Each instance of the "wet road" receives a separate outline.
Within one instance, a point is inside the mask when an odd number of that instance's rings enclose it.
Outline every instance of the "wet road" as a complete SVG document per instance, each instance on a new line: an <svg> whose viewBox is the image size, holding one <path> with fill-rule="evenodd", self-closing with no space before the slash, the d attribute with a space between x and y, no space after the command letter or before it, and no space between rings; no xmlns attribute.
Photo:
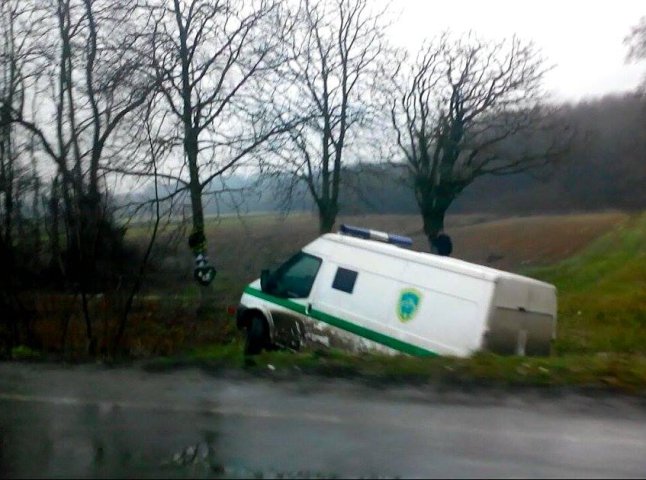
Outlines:
<svg viewBox="0 0 646 480"><path fill-rule="evenodd" d="M150 374L138 369L107 369L89 366L65 368L56 366L0 364L0 477L158 477L406 477L646 477L646 402L638 399L530 393L436 391L430 388L375 388L313 378L275 382L266 379L213 377L194 370Z"/></svg>

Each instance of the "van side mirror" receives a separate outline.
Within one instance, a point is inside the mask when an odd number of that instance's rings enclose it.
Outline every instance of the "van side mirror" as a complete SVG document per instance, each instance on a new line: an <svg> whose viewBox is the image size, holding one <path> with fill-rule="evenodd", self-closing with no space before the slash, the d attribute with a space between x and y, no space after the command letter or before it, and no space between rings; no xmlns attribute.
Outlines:
<svg viewBox="0 0 646 480"><path fill-rule="evenodd" d="M264 268L261 272L260 282L261 284L261 290L266 293L269 293L270 285L270 280L271 274L269 270Z"/></svg>

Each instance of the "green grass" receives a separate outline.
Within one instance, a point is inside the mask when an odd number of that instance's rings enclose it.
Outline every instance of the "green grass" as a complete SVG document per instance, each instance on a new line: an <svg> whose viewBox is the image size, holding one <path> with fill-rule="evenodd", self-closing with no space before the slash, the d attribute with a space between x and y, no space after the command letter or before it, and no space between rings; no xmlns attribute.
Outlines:
<svg viewBox="0 0 646 480"><path fill-rule="evenodd" d="M33 360L40 360L42 357L42 353L32 349L27 346L21 345L11 348L10 358L14 360L26 361Z"/></svg>
<svg viewBox="0 0 646 480"><path fill-rule="evenodd" d="M646 357L625 354L571 355L541 358L503 357L490 354L480 354L468 359L461 359L445 357L421 358L402 356L389 357L373 354L354 355L334 350L323 350L294 353L285 351L268 352L249 358L244 358L240 342L227 345L196 349L182 356L156 359L145 362L144 368L153 371L182 367L198 367L208 371L243 369L251 374L290 378L299 373L327 377L356 379L381 384L427 384L506 387L574 387L613 390L628 393L644 393L646 386Z"/></svg>
<svg viewBox="0 0 646 480"><path fill-rule="evenodd" d="M626 392L646 392L646 214L634 216L612 231L594 241L581 253L555 265L523 272L528 275L556 284L559 292L559 309L558 332L552 356L544 358L504 357L489 354L480 354L468 359L440 357L423 359L405 356L388 357L374 354L354 355L332 350L293 353L285 351L267 352L250 359L242 356L242 344L238 341L229 344L195 349L179 357L155 359L147 364L148 368L159 369L176 366L200 366L206 368L242 368L255 373L302 373L328 376L360 378L372 381L456 384L481 384L503 386L570 386L617 389Z"/></svg>
<svg viewBox="0 0 646 480"><path fill-rule="evenodd" d="M589 354L602 352L646 355L646 213L633 217L619 227L595 241L581 253L556 265L527 272L531 276L556 284L559 292L559 312L557 340L554 346L556 354Z"/></svg>

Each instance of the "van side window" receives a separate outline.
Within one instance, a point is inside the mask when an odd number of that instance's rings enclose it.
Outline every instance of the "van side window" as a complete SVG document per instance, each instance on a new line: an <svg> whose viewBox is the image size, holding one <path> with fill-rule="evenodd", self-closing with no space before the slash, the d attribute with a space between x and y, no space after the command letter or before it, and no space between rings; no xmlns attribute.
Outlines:
<svg viewBox="0 0 646 480"><path fill-rule="evenodd" d="M274 293L278 296L289 298L307 298L309 295L321 264L321 259L305 253L300 252L278 268L273 280L275 283Z"/></svg>
<svg viewBox="0 0 646 480"><path fill-rule="evenodd" d="M357 278L358 272L339 267L335 276L332 286L332 288L351 294L353 291L355 284Z"/></svg>

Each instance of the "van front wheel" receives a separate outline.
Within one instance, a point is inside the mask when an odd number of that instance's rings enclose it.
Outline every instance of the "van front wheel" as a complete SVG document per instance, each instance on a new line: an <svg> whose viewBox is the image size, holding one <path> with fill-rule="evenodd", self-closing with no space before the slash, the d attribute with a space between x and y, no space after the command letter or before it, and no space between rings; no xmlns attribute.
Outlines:
<svg viewBox="0 0 646 480"><path fill-rule="evenodd" d="M258 355L262 350L268 346L268 331L266 319L258 315L254 315L250 320L246 330L245 355Z"/></svg>

